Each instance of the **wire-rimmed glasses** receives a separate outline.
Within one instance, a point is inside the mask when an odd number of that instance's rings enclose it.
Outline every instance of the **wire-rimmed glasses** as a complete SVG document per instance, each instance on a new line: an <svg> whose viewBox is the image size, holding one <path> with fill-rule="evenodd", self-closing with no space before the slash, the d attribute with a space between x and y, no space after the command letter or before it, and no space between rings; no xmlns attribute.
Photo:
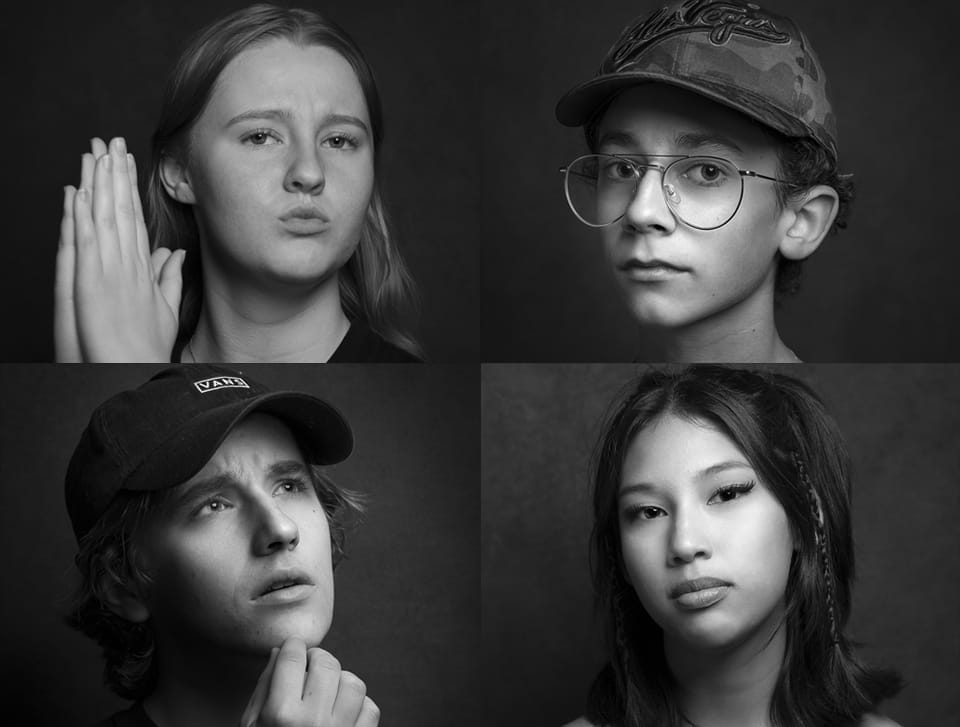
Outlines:
<svg viewBox="0 0 960 727"><path fill-rule="evenodd" d="M723 226L735 216L742 202L745 176L778 182L782 180L749 170L742 170L726 159L712 156L652 155L588 154L578 158L559 171L563 174L566 197L572 211L581 222L592 227L606 227L622 219L635 196L646 170L655 169L661 173L661 188L668 206L677 219L698 230L712 230ZM674 159L665 166L647 162L651 158Z"/></svg>

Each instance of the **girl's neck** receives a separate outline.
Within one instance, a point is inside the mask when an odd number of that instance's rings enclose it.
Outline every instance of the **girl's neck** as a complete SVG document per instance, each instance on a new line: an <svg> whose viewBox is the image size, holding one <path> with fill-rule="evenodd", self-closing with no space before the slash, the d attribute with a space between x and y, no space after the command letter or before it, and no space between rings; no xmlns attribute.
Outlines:
<svg viewBox="0 0 960 727"><path fill-rule="evenodd" d="M247 362L326 362L337 349L351 325L341 306L338 278L335 274L309 290L278 295L271 291L225 284L204 270L204 296L197 328L184 350L180 360L187 362L196 361L240 363Z"/></svg>
<svg viewBox="0 0 960 727"><path fill-rule="evenodd" d="M756 630L748 639L733 646L711 649L694 649L665 637L664 646L667 662L676 682L680 707L687 720L696 727L768 727L771 701L784 659L786 642L785 627L781 622L772 623L768 621L764 627Z"/></svg>
<svg viewBox="0 0 960 727"><path fill-rule="evenodd" d="M662 329L653 335L658 341L663 361L682 363L702 363L706 362L729 363L767 362L774 363L796 363L801 360L782 341L777 330L773 310L773 290L758 290L754 295L709 317L680 328Z"/></svg>

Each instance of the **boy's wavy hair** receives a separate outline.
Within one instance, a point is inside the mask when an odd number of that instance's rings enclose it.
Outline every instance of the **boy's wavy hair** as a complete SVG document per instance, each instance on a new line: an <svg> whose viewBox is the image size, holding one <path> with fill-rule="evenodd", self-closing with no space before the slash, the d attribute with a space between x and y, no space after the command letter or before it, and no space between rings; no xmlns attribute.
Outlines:
<svg viewBox="0 0 960 727"><path fill-rule="evenodd" d="M841 174L837 163L824 146L809 138L790 138L749 119L769 137L777 150L778 160L777 177L783 181L775 184L777 203L780 210L801 199L813 186L822 185L831 187L837 192L839 201L837 214L828 234L833 234L847 227L855 196L855 187L852 174ZM778 253L775 289L775 298L778 303L786 296L794 294L799 290L802 272L803 260L789 260ZM599 138L599 126L615 95L601 105L584 127L585 140L591 153L597 153Z"/></svg>
<svg viewBox="0 0 960 727"><path fill-rule="evenodd" d="M130 593L151 582L151 575L142 562L142 532L151 512L169 496L170 489L142 492L120 491L92 529L81 538L75 561L81 575L81 582L74 595L70 613L64 618L67 624L95 640L101 648L105 660L104 681L111 690L123 698L140 701L153 691L157 678L153 631L150 621L133 623L114 613L109 606L108 595L115 587ZM316 465L310 465L308 469L314 489L326 513L330 531L334 569L346 557L345 538L347 531L358 522L364 508L363 496L339 487Z"/></svg>
<svg viewBox="0 0 960 727"><path fill-rule="evenodd" d="M770 722L778 727L853 726L881 700L895 695L902 686L897 672L869 668L860 662L843 630L850 613L854 555L850 512L851 486L849 458L837 425L813 391L801 381L783 374L701 365L673 373L654 370L644 375L608 420L593 455L594 524L591 535L591 568L597 609L602 619L609 661L594 680L588 697L587 716L593 723L614 727L680 727L684 724L663 650L663 631L644 608L627 579L621 550L618 497L625 455L636 434L666 414L714 427L733 441L786 512L797 549L789 568L784 621L786 652L770 705Z"/></svg>
<svg viewBox="0 0 960 727"><path fill-rule="evenodd" d="M183 292L179 314L179 330L173 353L176 361L197 327L203 300L199 231L192 208L169 197L161 181L161 164L164 156L173 156L185 166L190 154L190 131L205 108L222 70L245 49L276 39L286 39L303 47L317 45L335 50L351 65L359 81L369 114L374 148L375 181L357 249L339 273L341 305L350 320L364 320L388 341L422 358L422 349L404 321L418 307L414 284L392 234L379 184L379 170L384 131L382 107L373 72L357 45L340 26L312 11L260 4L230 14L202 30L182 53L168 81L164 95L159 123L153 136L151 166L146 197L150 241L153 248L185 249L187 253L183 271Z"/></svg>

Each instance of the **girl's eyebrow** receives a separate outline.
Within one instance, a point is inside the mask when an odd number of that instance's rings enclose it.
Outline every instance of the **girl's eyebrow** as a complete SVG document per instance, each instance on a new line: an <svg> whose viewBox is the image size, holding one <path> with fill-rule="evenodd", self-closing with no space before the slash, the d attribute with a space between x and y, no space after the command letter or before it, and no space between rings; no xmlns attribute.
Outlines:
<svg viewBox="0 0 960 727"><path fill-rule="evenodd" d="M751 465L741 460L729 460L720 462L705 468L699 472L693 477L697 480L703 480L722 472L732 469L752 469ZM639 482L622 485L617 496L621 498L632 493L655 493L661 490L655 484L647 482Z"/></svg>
<svg viewBox="0 0 960 727"><path fill-rule="evenodd" d="M224 128L228 128L243 121L257 119L277 120L287 122L292 121L293 113L285 109L253 109L234 116L225 124ZM347 114L335 114L331 113L322 118L321 126L326 126L334 124L348 124L358 127L368 134L367 125L358 117Z"/></svg>

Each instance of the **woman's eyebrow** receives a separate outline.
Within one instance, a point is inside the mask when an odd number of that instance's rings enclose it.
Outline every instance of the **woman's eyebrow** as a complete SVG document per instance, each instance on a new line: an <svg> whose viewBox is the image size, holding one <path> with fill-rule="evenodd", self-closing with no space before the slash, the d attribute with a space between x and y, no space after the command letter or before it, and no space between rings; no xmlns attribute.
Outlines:
<svg viewBox="0 0 960 727"><path fill-rule="evenodd" d="M751 465L741 460L728 460L711 465L705 468L696 474L694 478L698 480L703 480L725 471L733 469L752 469ZM617 496L622 497L634 493L638 493L653 494L659 492L660 488L651 483L644 481L622 485Z"/></svg>
<svg viewBox="0 0 960 727"><path fill-rule="evenodd" d="M292 120L293 114L287 109L255 109L244 112L233 117L225 124L224 128L228 128L242 121L264 119L288 122ZM335 124L348 124L359 127L366 133L369 129L362 119L353 115L333 113L325 115L321 121L321 126L327 126Z"/></svg>

